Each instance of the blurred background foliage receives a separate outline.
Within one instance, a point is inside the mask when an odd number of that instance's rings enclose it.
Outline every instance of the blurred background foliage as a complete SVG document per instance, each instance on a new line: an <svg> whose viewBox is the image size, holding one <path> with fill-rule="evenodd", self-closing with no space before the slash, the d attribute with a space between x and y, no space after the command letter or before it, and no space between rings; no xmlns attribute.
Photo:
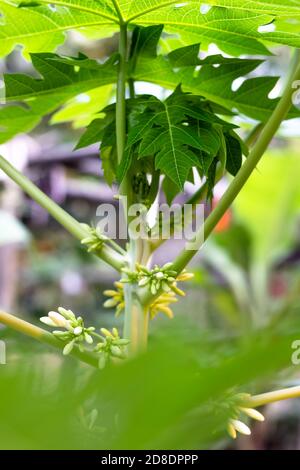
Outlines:
<svg viewBox="0 0 300 470"><path fill-rule="evenodd" d="M230 395L235 391L259 392L299 383L299 366L291 365L292 341L300 338L299 314L300 272L300 198L299 121L293 121L282 128L267 154L229 212L191 265L196 276L187 289L187 297L175 305L175 321L158 316L151 324L149 353L121 366L103 371L92 371L4 328L0 329L0 336L7 344L7 366L0 366L0 448L95 448L99 449L168 448L232 448L247 449L300 448L300 400L267 406L264 411L267 421L253 426L252 437L240 438L233 444L226 435L226 424L231 412ZM83 316L98 327L120 326L121 322L103 307L103 290L110 287L116 279L115 273L88 254L40 208L26 197L16 186L0 175L1 208L0 213L0 307L35 322L49 310L62 305ZM112 202L115 189L104 184L97 146L81 151L71 152L84 127L112 97L113 87L105 87L74 99L66 107L44 121L28 136L19 136L1 147L1 152L10 159L57 202L82 221L89 222L94 219L97 206L103 202ZM91 41L71 32L65 44L58 49L60 53L74 55L79 51L101 60L116 49L116 37ZM31 67L17 50L0 62L0 71L33 73ZM280 74L284 78L289 59L285 48L279 48L275 58L262 65L271 74ZM157 262L167 262L177 250L177 245L169 241L157 254ZM223 180L216 189L215 202L220 197L228 182ZM243 137L253 123L248 122L241 130ZM144 84L137 84L138 91L147 92ZM150 92L163 93L153 86Z"/></svg>

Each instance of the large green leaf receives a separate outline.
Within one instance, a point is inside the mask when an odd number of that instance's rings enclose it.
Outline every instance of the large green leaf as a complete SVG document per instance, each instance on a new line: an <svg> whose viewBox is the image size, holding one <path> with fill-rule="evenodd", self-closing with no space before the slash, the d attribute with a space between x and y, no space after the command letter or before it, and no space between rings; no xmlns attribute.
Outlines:
<svg viewBox="0 0 300 470"><path fill-rule="evenodd" d="M69 8L73 10L77 10L83 12L91 13L97 15L110 21L117 22L118 20L118 16L111 0L50 0L15 0L15 3L24 8L30 8L34 5L38 4L42 4L60 6L64 6Z"/></svg>
<svg viewBox="0 0 300 470"><path fill-rule="evenodd" d="M110 60L103 64L97 64L96 68L92 70L83 66L76 70L72 61L68 64L62 61L59 56L49 53L44 53L40 54L31 54L32 62L36 70L44 79L36 79L26 75L20 74L9 74L5 75L6 96L8 100L18 100L36 98L47 95L52 95L58 105L73 96L82 92L96 88L102 85L106 85L116 81L116 65L114 60ZM87 60L83 58L78 61L79 66L81 61Z"/></svg>
<svg viewBox="0 0 300 470"><path fill-rule="evenodd" d="M109 87L116 82L117 70L117 56L102 65L81 54L78 58L64 58L54 54L32 54L32 63L42 78L38 79L19 74L5 74L6 93L7 101L24 101L27 107L7 107L0 110L0 122L1 142L6 140L19 132L27 132L37 125L42 116L54 111L67 103L67 107L53 118L53 122L60 122L64 120L77 119L81 112L85 123L92 119L91 113L95 117L104 104L99 86ZM246 80L238 90L232 92L232 84L237 78L245 76L261 64L260 60L253 60L233 58L225 58L220 55L210 56L203 60L197 59L197 44L174 51L168 56L155 56L155 45L160 27L150 27L155 40L140 48L141 53L134 56L134 67L131 61L130 73L135 80L155 83L172 90L181 83L184 92L190 92L204 97L214 104L214 111L223 115L228 110L235 110L257 120L266 121L278 101L267 98L277 81L275 77L257 77ZM86 92L90 103L85 107L78 100ZM289 113L289 118L299 116L299 112L295 108ZM185 66L187 59L191 60L192 66Z"/></svg>
<svg viewBox="0 0 300 470"><path fill-rule="evenodd" d="M138 146L138 152L139 158L155 156L155 166L174 182L179 189L183 188L192 167L199 167L205 175L213 159L217 155L220 145L219 134L215 127L230 129L231 125L221 120L206 109L207 103L202 98L183 93L179 87L164 102L152 97L141 97L142 103L146 103L146 107L140 113L139 109L141 105L137 98L137 111L134 110L129 119L130 124L126 151L122 163L125 168L129 166L131 157L130 150Z"/></svg>
<svg viewBox="0 0 300 470"><path fill-rule="evenodd" d="M22 45L26 52L50 52L56 49L57 46L64 42L65 37L64 30L95 26L100 27L108 26L113 27L114 23L97 15L87 12L83 12L57 5L55 11L47 6L41 6L26 8L16 8L0 0L0 11L3 16L0 31L0 56L4 56L10 53L16 45Z"/></svg>
<svg viewBox="0 0 300 470"><path fill-rule="evenodd" d="M65 106L54 114L51 119L51 124L57 124L65 122L71 122L74 128L87 127L92 120L98 117L99 113L108 103L112 97L113 93L113 85L106 85L78 95L67 102Z"/></svg>
<svg viewBox="0 0 300 470"><path fill-rule="evenodd" d="M50 5L55 5L55 9L49 7L49 0L37 0L34 4L48 5L43 7L35 7L32 2L21 2L22 8L12 13L11 7L5 7L5 0L0 0L3 6L4 20L2 53L10 49L16 44L22 44L30 51L52 51L55 46L63 41L62 31L70 29L95 28L113 28L119 23L121 18L133 24L153 25L163 23L167 32L179 34L186 44L201 42L204 46L214 42L224 51L234 55L247 53L252 54L269 54L268 50L263 42L274 44L284 44L300 48L300 38L299 31L290 30L288 23L281 21L275 24L275 31L260 32L258 28L270 23L275 19L300 17L300 6L298 0L285 2L277 0L264 2L260 1L214 0L206 2L214 6L206 13L201 10L202 2L198 0L190 0L181 4L175 1L157 0L121 0L113 2L109 0L52 0Z"/></svg>
<svg viewBox="0 0 300 470"><path fill-rule="evenodd" d="M266 55L269 53L267 49L259 40L263 36L257 31L260 26L269 22L273 19L266 15L260 15L247 12L242 12L221 8L213 8L206 14L202 14L198 4L184 4L180 7L168 7L151 14L143 16L140 20L145 25L156 23L164 23L167 32L180 34L181 38L188 44L199 41L202 45L207 46L212 43L216 44L225 52L232 55L247 54L259 54ZM284 42L284 34L280 39ZM298 44L300 44L300 38L298 38Z"/></svg>
<svg viewBox="0 0 300 470"><path fill-rule="evenodd" d="M0 109L0 143L3 143L9 140L17 134L21 132L25 133L30 131L40 122L41 118L41 114L36 112L32 109L13 105L15 106L8 106L4 108Z"/></svg>
<svg viewBox="0 0 300 470"><path fill-rule="evenodd" d="M231 58L225 59L221 56L211 56L202 62L202 67L197 71L194 66L173 68L174 52L169 57L161 55L155 58L139 56L133 75L134 79L140 81L148 81L162 86L169 89L173 89L180 83L184 91L200 95L230 110L235 110L256 120L263 121L267 120L277 103L279 99L269 99L268 95L276 85L278 77L256 77L247 79L237 90L232 91L232 84L236 79L246 76L260 65L261 61L255 59L251 60ZM293 107L288 117L292 118L299 116L299 111ZM182 57L186 56L182 48Z"/></svg>
<svg viewBox="0 0 300 470"><path fill-rule="evenodd" d="M259 13L267 13L271 15L277 15L285 17L289 17L300 16L300 0L235 0L207 0L205 3L217 6L246 11L245 10L254 12Z"/></svg>
<svg viewBox="0 0 300 470"><path fill-rule="evenodd" d="M116 80L116 64L115 60L111 60L103 64L97 64L97 68L92 70L83 67L77 70L71 61L70 65L61 62L59 56L50 53L32 54L32 62L36 69L43 78L39 79L33 78L29 76L20 74L9 74L5 75L6 95L8 101L17 101L24 100L27 106L9 106L5 107L0 110L0 141L5 141L20 132L28 132L37 125L42 117L57 109L73 97L86 91L92 90L104 85L108 85ZM87 60L82 56L81 61Z"/></svg>

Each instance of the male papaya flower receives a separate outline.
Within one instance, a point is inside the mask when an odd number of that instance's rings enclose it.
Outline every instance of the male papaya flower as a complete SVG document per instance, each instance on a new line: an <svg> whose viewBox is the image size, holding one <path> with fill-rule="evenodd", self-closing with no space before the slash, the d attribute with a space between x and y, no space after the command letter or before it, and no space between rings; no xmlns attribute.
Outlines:
<svg viewBox="0 0 300 470"><path fill-rule="evenodd" d="M63 355L68 355L72 350L75 344L77 344L80 350L84 351L84 343L91 344L93 343L92 335L95 330L95 327L85 327L82 317L76 317L73 312L62 307L58 307L58 311L50 311L47 316L40 318L40 321L45 324L52 327L64 328L67 331L54 330L52 334L59 339L67 343L63 350Z"/></svg>
<svg viewBox="0 0 300 470"><path fill-rule="evenodd" d="M156 265L151 269L137 263L136 266L136 271L131 271L127 268L123 268L122 271L126 274L126 278L121 279L121 283L137 283L139 287L143 287L148 286L152 294L156 295L159 290L163 290L165 292L170 292L171 289L177 294L181 296L185 295L184 291L183 291L177 287L177 282L180 282L188 280L192 278L194 274L184 271L177 276L177 272L172 269L172 263L167 263L162 266Z"/></svg>
<svg viewBox="0 0 300 470"><path fill-rule="evenodd" d="M261 413L254 408L247 407L243 406L243 401L248 398L249 400L250 394L237 394L234 398L237 404L234 408L233 417L229 419L227 426L227 430L229 435L235 440L238 432L244 435L250 435L251 431L250 427L244 423L241 419L241 415L245 415L257 421L263 422L265 418Z"/></svg>
<svg viewBox="0 0 300 470"><path fill-rule="evenodd" d="M170 304L177 302L176 294L182 296L186 295L183 291L177 287L177 282L183 282L192 279L194 275L185 271L184 271L175 278L176 272L168 270L172 263L168 263L161 268L157 265L151 270L141 265L137 264L137 271L133 272L125 268L123 271L127 276L126 278L114 283L116 290L109 289L104 291L104 295L111 297L104 302L104 308L111 308L116 307L116 316L119 316L123 311L125 306L124 293L124 283L130 283L137 282L141 287L154 284L154 288L161 288L165 291L161 295L150 304L149 309L150 318L152 319L159 313L163 313L170 319L174 317Z"/></svg>
<svg viewBox="0 0 300 470"><path fill-rule="evenodd" d="M42 317L41 316L40 321L45 324L52 327L57 327L68 328L70 324L69 319L67 319L61 314L55 311L50 311L47 316ZM57 309L59 310L62 308L60 307Z"/></svg>
<svg viewBox="0 0 300 470"><path fill-rule="evenodd" d="M177 272L171 269L173 263L167 263L161 267L156 265L150 270L144 266L137 264L138 284L141 288L148 285L150 290L153 295L157 294L158 291L162 289L163 291L168 292L171 290L171 284L175 283L176 277Z"/></svg>
<svg viewBox="0 0 300 470"><path fill-rule="evenodd" d="M94 351L100 354L98 364L100 369L103 369L106 365L110 358L125 359L126 357L126 347L129 343L129 340L122 338L120 338L118 330L114 327L111 332L105 328L101 328L100 332L103 334L100 337L101 341L97 344Z"/></svg>
<svg viewBox="0 0 300 470"><path fill-rule="evenodd" d="M99 233L96 228L92 227L87 224L81 224L82 227L86 229L86 230L89 234L90 235L81 240L81 244L86 245L88 253L89 252L99 252L102 248L103 244L107 241L107 237Z"/></svg>
<svg viewBox="0 0 300 470"><path fill-rule="evenodd" d="M156 318L157 314L162 313L171 319L174 317L174 314L171 308L170 309L170 304L175 303L179 300L176 298L176 294L172 291L161 295L150 305L149 309L150 319Z"/></svg>
<svg viewBox="0 0 300 470"><path fill-rule="evenodd" d="M157 264L150 270L142 266L138 265L137 267L139 275L139 280L138 285L142 287L148 285L152 294L155 295L160 289L167 293L171 291L180 296L185 296L185 292L177 287L177 282L185 281L193 278L193 274L185 271L177 276L176 271L172 270L172 263L167 263L160 268Z"/></svg>
<svg viewBox="0 0 300 470"><path fill-rule="evenodd" d="M105 308L109 308L116 307L116 316L118 317L122 312L125 306L124 293L124 287L122 283L120 282L115 282L114 285L116 288L116 290L110 289L104 291L103 293L110 298L105 301L103 305Z"/></svg>
<svg viewBox="0 0 300 470"><path fill-rule="evenodd" d="M99 353L99 368L103 369L110 357L122 359L126 358L126 347L129 343L129 341L120 337L117 329L113 328L111 332L105 328L101 328L100 331L101 335L95 332L95 327L85 327L82 317L76 317L73 312L62 307L59 307L57 312L51 310L46 317L40 317L42 322L49 326L62 328L66 331L56 330L53 331L53 335L66 343L63 352L64 356L70 354L76 344L81 351L84 351L85 344L90 345L94 342L93 337L99 341L94 348L94 352Z"/></svg>

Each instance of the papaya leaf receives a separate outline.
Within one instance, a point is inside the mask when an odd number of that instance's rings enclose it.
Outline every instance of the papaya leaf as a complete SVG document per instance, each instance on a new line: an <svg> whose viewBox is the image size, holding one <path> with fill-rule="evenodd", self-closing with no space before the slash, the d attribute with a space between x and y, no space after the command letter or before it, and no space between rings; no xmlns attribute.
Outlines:
<svg viewBox="0 0 300 470"><path fill-rule="evenodd" d="M240 168L242 163L242 151L241 144L238 138L234 137L234 135L232 134L226 133L225 135L227 155L226 162L226 168L228 172L234 176L236 175Z"/></svg>
<svg viewBox="0 0 300 470"><path fill-rule="evenodd" d="M143 158L155 155L155 167L163 172L181 190L192 168L202 166L203 172L207 171L213 157L217 154L220 143L217 132L213 129L213 125L223 125L226 130L232 126L206 110L202 99L182 92L179 86L164 102L149 96L149 104L144 111L140 113L129 130L127 144L127 153L133 145L139 144L138 152L139 158ZM207 156L209 163L203 162Z"/></svg>
<svg viewBox="0 0 300 470"><path fill-rule="evenodd" d="M246 76L257 68L263 61L255 59L224 58L220 55L211 56L201 62L200 70L193 65L173 68L171 55L166 56L160 55L152 59L141 55L138 60L132 78L138 81L147 81L172 90L180 83L183 91L202 96L208 100L232 112L237 110L242 114L258 121L267 121L277 104L279 99L270 99L269 95L278 81L278 77L255 77L247 78L237 90L232 90L232 84L236 79ZM300 113L297 108L292 107L287 118L294 118L299 117Z"/></svg>
<svg viewBox="0 0 300 470"><path fill-rule="evenodd" d="M0 4L4 20L2 27L0 53L6 54L17 45L22 45L26 52L47 52L55 50L64 40L64 31L72 29L94 33L102 28L108 35L117 29L119 23L125 21L130 25L150 25L165 24L166 32L179 35L182 43L186 45L201 42L205 47L212 43L217 44L223 51L232 55L249 54L269 55L269 51L265 44L276 44L300 47L299 31L289 27L289 23L281 20L300 18L299 0L284 0L250 1L245 2L238 0L209 0L205 3L213 6L207 11L202 10L202 0L188 0L181 4L176 1L154 0L119 0L117 5L111 0L52 0L50 7L49 0L25 1L9 3L5 0L1 0ZM260 27L273 23L275 31L260 31Z"/></svg>
<svg viewBox="0 0 300 470"><path fill-rule="evenodd" d="M109 61L103 64L98 64L98 68L92 71L86 68L81 68L77 71L73 64L62 63L57 55L49 53L43 53L41 54L31 54L32 61L37 71L43 78L36 79L27 75L19 74L6 74L4 78L6 89L6 99L8 102L13 101L23 101L25 105L19 106L15 105L3 107L0 111L0 140L4 142L18 133L23 132L28 132L34 128L40 121L42 117L56 110L78 94L112 83L116 78L116 64Z"/></svg>

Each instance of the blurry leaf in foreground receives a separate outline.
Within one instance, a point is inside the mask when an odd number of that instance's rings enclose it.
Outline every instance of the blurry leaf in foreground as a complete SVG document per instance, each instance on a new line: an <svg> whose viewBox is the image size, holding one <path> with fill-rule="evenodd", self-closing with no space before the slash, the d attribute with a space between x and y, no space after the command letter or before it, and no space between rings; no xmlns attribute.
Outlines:
<svg viewBox="0 0 300 470"><path fill-rule="evenodd" d="M18 449L158 449L206 448L227 436L226 427L232 412L228 398L238 391L251 392L257 380L262 380L290 365L291 344L297 337L296 328L289 327L264 330L249 336L239 347L236 341L216 340L204 334L199 337L199 330L176 320L167 332L154 338L148 353L122 365L95 372L79 367L72 361L56 365L56 355L47 356L47 375L41 380L41 369L45 369L45 363L41 363L36 356L21 356L18 361L1 368L0 373L1 394L0 411L0 447Z"/></svg>

